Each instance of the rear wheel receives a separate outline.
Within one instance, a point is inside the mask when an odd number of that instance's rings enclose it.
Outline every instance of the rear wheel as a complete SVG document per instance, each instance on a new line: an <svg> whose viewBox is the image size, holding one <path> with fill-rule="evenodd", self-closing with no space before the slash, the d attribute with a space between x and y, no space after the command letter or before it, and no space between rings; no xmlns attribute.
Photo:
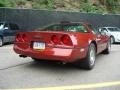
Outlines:
<svg viewBox="0 0 120 90"><path fill-rule="evenodd" d="M75 64L79 65L79 67L89 70L90 70L94 67L95 63L96 55L96 48L94 44L92 43L91 43L88 50L86 58L78 63Z"/></svg>
<svg viewBox="0 0 120 90"><path fill-rule="evenodd" d="M87 55L86 59L85 57L85 63L84 61L85 68L90 70L91 69L93 68L95 64L96 54L96 49L94 44L90 44L89 49Z"/></svg>
<svg viewBox="0 0 120 90"><path fill-rule="evenodd" d="M3 40L1 36L0 38L0 47L4 46L3 45Z"/></svg>

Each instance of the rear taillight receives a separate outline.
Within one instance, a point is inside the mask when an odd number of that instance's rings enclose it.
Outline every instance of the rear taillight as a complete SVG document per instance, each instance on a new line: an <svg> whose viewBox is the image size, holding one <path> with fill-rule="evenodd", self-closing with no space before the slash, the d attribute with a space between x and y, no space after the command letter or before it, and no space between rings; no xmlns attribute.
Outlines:
<svg viewBox="0 0 120 90"><path fill-rule="evenodd" d="M59 42L59 38L55 35L54 34L51 38L51 39L54 44L58 44Z"/></svg>
<svg viewBox="0 0 120 90"><path fill-rule="evenodd" d="M61 38L62 43L66 45L71 46L72 44L72 42L69 36L67 35L63 35Z"/></svg>
<svg viewBox="0 0 120 90"><path fill-rule="evenodd" d="M68 35L63 35L60 37L59 37L56 35L52 35L51 40L53 43L53 44L58 45L56 44L60 45L58 44L63 45L72 46L73 45L71 39Z"/></svg>
<svg viewBox="0 0 120 90"><path fill-rule="evenodd" d="M25 42L29 39L27 37L24 33L22 36L22 41Z"/></svg>
<svg viewBox="0 0 120 90"><path fill-rule="evenodd" d="M16 37L15 41L18 42L26 42L28 39L26 35L24 34L17 34Z"/></svg>
<svg viewBox="0 0 120 90"><path fill-rule="evenodd" d="M21 35L19 34L17 34L16 37L15 41L18 42L22 41Z"/></svg>

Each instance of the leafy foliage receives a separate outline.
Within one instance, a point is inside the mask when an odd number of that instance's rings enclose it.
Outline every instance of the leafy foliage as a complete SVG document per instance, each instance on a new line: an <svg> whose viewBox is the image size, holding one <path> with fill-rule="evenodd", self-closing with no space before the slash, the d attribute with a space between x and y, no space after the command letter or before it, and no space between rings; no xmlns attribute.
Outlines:
<svg viewBox="0 0 120 90"><path fill-rule="evenodd" d="M0 0L0 7L6 7L21 8L26 8L41 9L56 10L63 10L78 11L82 12L95 13L115 13L119 14L120 12L120 0Z"/></svg>

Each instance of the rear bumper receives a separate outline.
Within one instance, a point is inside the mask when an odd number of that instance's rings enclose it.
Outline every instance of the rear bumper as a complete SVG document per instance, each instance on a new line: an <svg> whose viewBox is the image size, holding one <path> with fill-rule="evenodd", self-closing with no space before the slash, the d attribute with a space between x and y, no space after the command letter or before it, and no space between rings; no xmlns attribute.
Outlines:
<svg viewBox="0 0 120 90"><path fill-rule="evenodd" d="M86 50L82 51L81 52L80 48L75 49L77 48L56 48L46 47L45 50L35 50L31 48L26 46L26 48L23 44L24 48L21 48L21 45L17 44L14 44L14 51L18 54L23 55L34 58L40 59L44 59L57 61L68 62L73 62L79 59L81 59L85 57L86 55Z"/></svg>

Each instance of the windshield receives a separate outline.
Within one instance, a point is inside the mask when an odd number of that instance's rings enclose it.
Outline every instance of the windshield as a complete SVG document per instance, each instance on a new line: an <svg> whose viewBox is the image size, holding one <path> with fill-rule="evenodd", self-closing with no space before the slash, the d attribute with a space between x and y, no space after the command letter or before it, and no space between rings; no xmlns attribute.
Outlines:
<svg viewBox="0 0 120 90"><path fill-rule="evenodd" d="M110 30L112 32L120 32L120 29L118 28L108 28L108 30Z"/></svg>
<svg viewBox="0 0 120 90"><path fill-rule="evenodd" d="M0 23L0 30L4 28L4 24L2 23Z"/></svg>
<svg viewBox="0 0 120 90"><path fill-rule="evenodd" d="M45 31L67 31L78 32L76 31L81 32L88 32L88 30L81 24L53 24L55 25L51 25L43 29Z"/></svg>

